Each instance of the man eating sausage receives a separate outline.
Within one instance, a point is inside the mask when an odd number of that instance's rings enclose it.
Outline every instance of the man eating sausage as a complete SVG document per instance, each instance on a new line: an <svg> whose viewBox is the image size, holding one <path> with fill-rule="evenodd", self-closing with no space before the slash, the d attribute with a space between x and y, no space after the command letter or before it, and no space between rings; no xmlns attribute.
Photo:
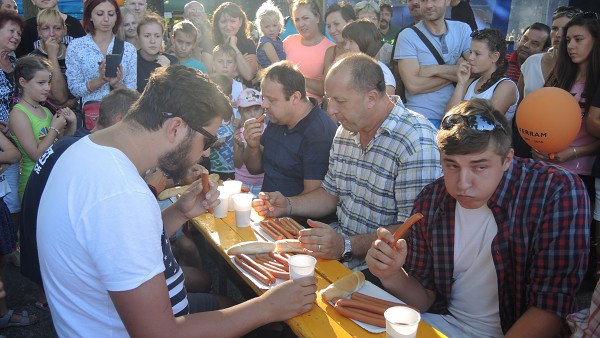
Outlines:
<svg viewBox="0 0 600 338"><path fill-rule="evenodd" d="M423 189L414 203L413 213L422 213L425 217L414 225L406 239L395 242L387 229L378 229L378 238L369 249L366 259L370 271L379 278L387 291L425 313L422 318L450 337L557 337L563 330L567 314L574 312L576 306L575 295L586 271L589 248L590 205L585 187L578 176L557 166L529 159L522 159L512 156L510 123L487 100L473 99L454 107L443 118L437 140L440 151L444 176Z"/></svg>

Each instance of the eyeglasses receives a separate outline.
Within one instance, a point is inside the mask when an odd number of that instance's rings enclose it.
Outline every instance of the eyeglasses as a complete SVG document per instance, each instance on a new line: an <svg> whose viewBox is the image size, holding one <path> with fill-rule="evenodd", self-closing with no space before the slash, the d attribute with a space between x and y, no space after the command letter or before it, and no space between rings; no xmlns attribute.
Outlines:
<svg viewBox="0 0 600 338"><path fill-rule="evenodd" d="M212 147L218 139L215 135L213 135L204 128L203 127L199 127L198 129L192 127L191 124L186 121L183 117L179 116L183 120L187 123L189 127L195 131L199 132L201 134L206 137L204 144L204 151L205 151ZM171 118L178 115L171 112L162 112L162 115L166 118Z"/></svg>
<svg viewBox="0 0 600 338"><path fill-rule="evenodd" d="M354 5L354 9L357 14L364 9L370 9L379 14L380 10L379 6L376 6L373 0L367 0L365 1L361 1Z"/></svg>
<svg viewBox="0 0 600 338"><path fill-rule="evenodd" d="M492 116L485 116L480 114L464 115L457 113L449 114L444 117L441 122L441 128L444 130L449 130L458 124L462 122L470 129L482 132L488 132L496 130L500 130L506 134L507 133L504 127Z"/></svg>
<svg viewBox="0 0 600 338"><path fill-rule="evenodd" d="M555 9L555 10L553 14L555 16L561 14L566 17L571 18L582 13L582 10L576 7L572 6L560 6Z"/></svg>

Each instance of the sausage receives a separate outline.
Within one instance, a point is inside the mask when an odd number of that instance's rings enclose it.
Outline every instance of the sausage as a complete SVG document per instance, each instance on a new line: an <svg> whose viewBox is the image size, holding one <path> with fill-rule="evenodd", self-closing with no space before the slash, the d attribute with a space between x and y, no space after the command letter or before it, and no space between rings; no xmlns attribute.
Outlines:
<svg viewBox="0 0 600 338"><path fill-rule="evenodd" d="M290 279L290 275L289 272L278 269L280 268L275 268L270 266L269 263L264 263L262 266L265 270L272 274L274 277L286 280Z"/></svg>
<svg viewBox="0 0 600 338"><path fill-rule="evenodd" d="M352 319L362 322L366 324L372 325L380 327L386 327L385 318L381 315L377 315L363 310L335 305L334 309L343 316Z"/></svg>
<svg viewBox="0 0 600 338"><path fill-rule="evenodd" d="M275 269L280 270L284 272L289 272L289 268L283 265L278 262L274 261L267 261L269 262L265 262L264 265L271 267Z"/></svg>
<svg viewBox="0 0 600 338"><path fill-rule="evenodd" d="M271 227L268 225L266 221L261 221L260 223L259 221L259 226L264 232L274 240L278 240L283 239L283 236L280 235L273 231Z"/></svg>
<svg viewBox="0 0 600 338"><path fill-rule="evenodd" d="M272 220L268 220L267 223L278 232L282 234L285 238L289 239L293 239L293 236L281 226Z"/></svg>
<svg viewBox="0 0 600 338"><path fill-rule="evenodd" d="M290 222L287 218L278 218L279 222L296 238L298 237L298 231L299 231L294 224Z"/></svg>
<svg viewBox="0 0 600 338"><path fill-rule="evenodd" d="M405 304L388 301L382 299L369 296L358 292L354 292L351 296L351 299L357 300L365 302L370 302L374 304L378 304L381 306L393 307L394 306L401 306Z"/></svg>
<svg viewBox="0 0 600 338"><path fill-rule="evenodd" d="M261 123L266 119L266 114L263 114L257 118L256 121L256 122Z"/></svg>
<svg viewBox="0 0 600 338"><path fill-rule="evenodd" d="M267 206L267 209L269 209L273 206L272 205L268 200L263 200L263 203L266 208Z"/></svg>
<svg viewBox="0 0 600 338"><path fill-rule="evenodd" d="M248 256L244 254L239 254L235 256L237 256L251 267L259 272L268 278L270 281L269 285L275 282L275 277L268 271L262 266L256 262L251 258Z"/></svg>
<svg viewBox="0 0 600 338"><path fill-rule="evenodd" d="M250 189L247 187L246 186L242 186L241 189L241 193L246 193L250 192Z"/></svg>
<svg viewBox="0 0 600 338"><path fill-rule="evenodd" d="M273 252L269 252L269 256L271 257L280 263L284 265L289 268L289 265L288 258L285 257L278 253Z"/></svg>
<svg viewBox="0 0 600 338"><path fill-rule="evenodd" d="M209 177L208 173L206 172L202 172L201 176L202 184L202 193L205 195L210 190ZM209 208L208 211L208 212L212 213L214 212L213 208Z"/></svg>
<svg viewBox="0 0 600 338"><path fill-rule="evenodd" d="M266 285L268 285L272 284L271 280L266 276L262 274L247 264L236 255L235 257L234 255L234 261L243 269L259 280Z"/></svg>
<svg viewBox="0 0 600 338"><path fill-rule="evenodd" d="M383 315L384 313L390 306L385 306L374 303L368 301L364 301L353 299L340 298L335 304L338 306L346 307L364 310L376 314Z"/></svg>
<svg viewBox="0 0 600 338"><path fill-rule="evenodd" d="M304 227L292 218L288 217L286 219L299 230L301 230L305 229Z"/></svg>
<svg viewBox="0 0 600 338"><path fill-rule="evenodd" d="M403 237L405 233L409 230L411 226L420 220L424 217L421 213L416 213L405 220L405 221L393 234L394 239L394 243L396 243L399 239Z"/></svg>

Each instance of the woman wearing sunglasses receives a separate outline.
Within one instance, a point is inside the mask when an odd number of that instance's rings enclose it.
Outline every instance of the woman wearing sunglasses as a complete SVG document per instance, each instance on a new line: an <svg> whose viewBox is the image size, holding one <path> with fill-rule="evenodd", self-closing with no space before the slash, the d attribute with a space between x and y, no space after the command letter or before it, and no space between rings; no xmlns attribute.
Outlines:
<svg viewBox="0 0 600 338"><path fill-rule="evenodd" d="M580 9L570 6L569 7L561 6L554 11L552 19L550 35L552 46L548 52L544 53L535 54L528 57L521 67L521 75L518 82L519 93L520 95L519 102L531 92L543 87L551 71L556 63L560 42L564 33L563 28L574 16L583 13Z"/></svg>
<svg viewBox="0 0 600 338"><path fill-rule="evenodd" d="M514 116L519 96L516 84L504 75L508 66L506 58L506 46L504 36L500 31L493 29L485 29L471 33L471 52L465 63L460 64L457 71L458 81L454 91L446 107L449 110L464 100L469 100L473 98L491 99L494 108L502 113L510 121ZM470 78L473 74L477 74L475 79Z"/></svg>
<svg viewBox="0 0 600 338"><path fill-rule="evenodd" d="M600 140L587 132L586 127L587 123L586 116L600 79L600 24L595 14L590 12L578 15L572 18L570 22L565 25L563 38L560 43L556 65L550 74L545 86L550 87L557 87L569 91L580 104L582 116L582 122L580 130L574 141L567 148L555 153L553 161L576 173L593 189L594 180L591 176L591 171L596 155L600 149ZM532 154L534 158L541 160L550 160L549 155L533 149Z"/></svg>

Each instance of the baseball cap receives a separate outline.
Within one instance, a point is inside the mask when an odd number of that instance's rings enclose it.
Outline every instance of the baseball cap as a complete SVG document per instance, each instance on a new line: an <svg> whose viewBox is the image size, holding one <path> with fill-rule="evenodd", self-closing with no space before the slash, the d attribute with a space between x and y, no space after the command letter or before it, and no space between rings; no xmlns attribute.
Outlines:
<svg viewBox="0 0 600 338"><path fill-rule="evenodd" d="M256 90L251 88L247 88L242 91L238 97L237 102L238 107L248 107L258 105L262 105L262 98L260 92Z"/></svg>

